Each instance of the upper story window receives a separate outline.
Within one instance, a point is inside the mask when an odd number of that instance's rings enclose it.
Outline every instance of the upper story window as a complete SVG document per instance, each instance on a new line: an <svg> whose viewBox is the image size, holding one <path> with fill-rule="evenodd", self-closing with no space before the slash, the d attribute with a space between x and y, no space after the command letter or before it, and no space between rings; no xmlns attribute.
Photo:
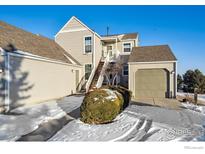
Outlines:
<svg viewBox="0 0 205 154"><path fill-rule="evenodd" d="M91 53L92 51L92 37L90 36L88 36L84 38L84 52L87 53Z"/></svg>
<svg viewBox="0 0 205 154"><path fill-rule="evenodd" d="M123 47L124 50L122 51L127 52L131 52L131 43L124 43L123 46Z"/></svg>

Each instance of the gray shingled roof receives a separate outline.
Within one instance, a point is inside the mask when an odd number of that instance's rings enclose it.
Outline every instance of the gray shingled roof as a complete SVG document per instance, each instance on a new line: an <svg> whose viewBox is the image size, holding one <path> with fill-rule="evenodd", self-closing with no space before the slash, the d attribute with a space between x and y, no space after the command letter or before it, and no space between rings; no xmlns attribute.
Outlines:
<svg viewBox="0 0 205 154"><path fill-rule="evenodd" d="M30 53L36 55L61 61L64 62L72 64L71 63L69 59L64 55L66 55L69 57L78 64L78 62L61 47L53 40L50 39L39 35L33 34L29 32L25 31L21 29L8 24L4 22L0 21L0 47L6 50L11 50L11 48L12 46L12 49L19 50Z"/></svg>
<svg viewBox="0 0 205 154"><path fill-rule="evenodd" d="M131 39L136 39L138 34L139 33L128 33L130 34L125 34L123 35L122 40Z"/></svg>
<svg viewBox="0 0 205 154"><path fill-rule="evenodd" d="M175 56L168 45L160 45L156 46L149 46L133 47L132 50L130 57L128 62L146 62L163 61L173 61L177 60Z"/></svg>

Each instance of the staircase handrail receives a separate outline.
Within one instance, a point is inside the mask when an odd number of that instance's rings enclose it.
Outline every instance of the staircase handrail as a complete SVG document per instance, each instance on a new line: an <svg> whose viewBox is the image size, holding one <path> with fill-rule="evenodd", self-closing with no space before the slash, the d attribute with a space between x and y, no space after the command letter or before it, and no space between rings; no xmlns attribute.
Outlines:
<svg viewBox="0 0 205 154"><path fill-rule="evenodd" d="M100 73L100 75L97 82L96 87L96 88L100 88L102 85L104 78L104 73L107 66L109 64L110 58L109 53L104 60L104 63L102 69Z"/></svg>

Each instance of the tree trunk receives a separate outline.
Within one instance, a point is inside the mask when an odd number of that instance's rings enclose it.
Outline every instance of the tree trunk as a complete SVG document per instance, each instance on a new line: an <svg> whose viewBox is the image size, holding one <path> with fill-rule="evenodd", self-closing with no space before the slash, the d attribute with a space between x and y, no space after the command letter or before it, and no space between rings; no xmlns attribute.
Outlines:
<svg viewBox="0 0 205 154"><path fill-rule="evenodd" d="M109 86L110 86L110 81L107 75L105 75Z"/></svg>
<svg viewBox="0 0 205 154"><path fill-rule="evenodd" d="M112 82L112 86L116 85L115 84L115 81L117 77L117 74L115 74L115 75ZM116 84L117 86L117 82L116 80Z"/></svg>

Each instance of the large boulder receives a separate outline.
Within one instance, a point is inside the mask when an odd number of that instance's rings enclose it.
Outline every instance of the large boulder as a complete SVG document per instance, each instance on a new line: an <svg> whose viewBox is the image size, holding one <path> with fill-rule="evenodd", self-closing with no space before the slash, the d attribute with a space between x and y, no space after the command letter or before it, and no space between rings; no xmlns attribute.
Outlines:
<svg viewBox="0 0 205 154"><path fill-rule="evenodd" d="M122 110L124 101L122 96L119 92L109 89L97 89L95 90L90 92L86 94L82 104L80 108L81 120L82 121L86 123L93 124L99 124L108 123L112 121Z"/></svg>

